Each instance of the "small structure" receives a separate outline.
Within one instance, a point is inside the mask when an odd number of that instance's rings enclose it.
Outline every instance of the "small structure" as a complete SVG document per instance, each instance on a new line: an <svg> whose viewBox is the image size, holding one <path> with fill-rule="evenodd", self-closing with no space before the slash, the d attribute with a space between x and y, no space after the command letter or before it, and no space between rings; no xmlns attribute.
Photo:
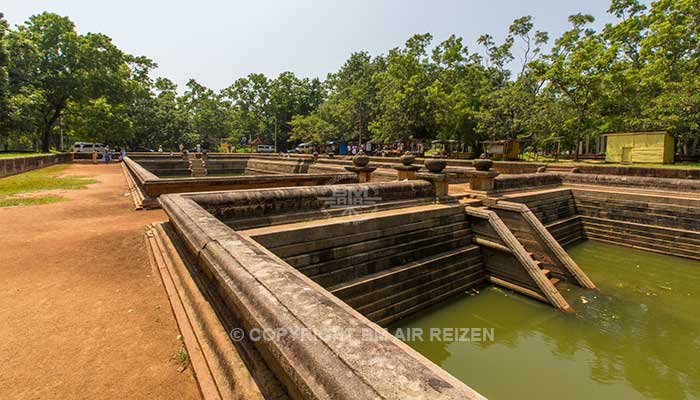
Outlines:
<svg viewBox="0 0 700 400"><path fill-rule="evenodd" d="M601 135L605 140L605 161L610 162L630 164L633 163L653 163L660 164L673 163L675 150L674 147L675 142L673 137L667 131L659 131L657 132L629 132L609 133Z"/></svg>
<svg viewBox="0 0 700 400"><path fill-rule="evenodd" d="M401 157L401 163L403 164L394 167L397 171L399 181L406 180L416 180L416 173L421 167L416 165L412 165L415 160L415 156L414 156L409 152L405 152Z"/></svg>
<svg viewBox="0 0 700 400"><path fill-rule="evenodd" d="M361 151L352 158L353 165L352 167L348 166L344 167L347 171L356 173L358 177L358 183L366 183L371 181L371 173L375 171L378 168L368 166L370 159L369 157L365 155L363 151Z"/></svg>
<svg viewBox="0 0 700 400"><path fill-rule="evenodd" d="M494 160L505 161L518 160L520 151L520 141L516 139L507 139L503 140L498 140L482 141L481 143L486 146L486 153Z"/></svg>
<svg viewBox="0 0 700 400"><path fill-rule="evenodd" d="M474 160L473 164L476 170L470 174L470 189L473 191L480 191L488 193L494 191L494 180L499 174L498 172L490 170L493 164L492 160L486 158L486 154L482 154L479 159Z"/></svg>
<svg viewBox="0 0 700 400"><path fill-rule="evenodd" d="M434 150L433 155L439 157L445 157L450 158L454 153L459 151L460 142L456 140L433 140L431 143Z"/></svg>

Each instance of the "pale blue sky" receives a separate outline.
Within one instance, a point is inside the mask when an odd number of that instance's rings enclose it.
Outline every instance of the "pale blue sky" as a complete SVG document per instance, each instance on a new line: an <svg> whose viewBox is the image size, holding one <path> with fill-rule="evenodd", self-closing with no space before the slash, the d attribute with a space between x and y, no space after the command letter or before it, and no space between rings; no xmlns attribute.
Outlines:
<svg viewBox="0 0 700 400"><path fill-rule="evenodd" d="M414 33L430 32L438 43L453 33L463 38L472 51L477 50L476 40L480 34L490 33L499 41L504 37L512 20L524 15L533 15L536 29L548 31L552 39L568 28L567 16L579 12L594 14L597 27L612 19L606 12L610 0L527 0L435 0L431 1L397 0L294 0L217 1L141 0L102 1L94 0L4 0L0 9L13 26L42 11L50 11L69 16L76 24L80 33L101 32L111 37L117 46L129 53L148 56L160 65L154 75L167 77L182 85L191 77L215 89L226 87L236 79L252 72L261 72L273 77L284 71L292 71L298 75L324 78L328 72L336 71L353 51L367 50L374 56L402 44Z"/></svg>

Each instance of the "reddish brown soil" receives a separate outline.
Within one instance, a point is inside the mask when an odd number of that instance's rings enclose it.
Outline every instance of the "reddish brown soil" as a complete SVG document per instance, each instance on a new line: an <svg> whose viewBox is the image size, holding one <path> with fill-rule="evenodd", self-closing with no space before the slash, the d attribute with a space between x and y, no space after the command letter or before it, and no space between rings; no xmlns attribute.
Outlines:
<svg viewBox="0 0 700 400"><path fill-rule="evenodd" d="M66 173L94 176L99 182L84 190L60 191L69 201L39 206L0 208L0 399L51 399L83 398L116 399L153 398L184 399L199 398L199 393L190 369L180 372L175 357L180 347L177 327L158 274L150 265L143 234L148 223L166 218L161 211L134 211L120 166L116 164L108 165L72 164Z"/></svg>

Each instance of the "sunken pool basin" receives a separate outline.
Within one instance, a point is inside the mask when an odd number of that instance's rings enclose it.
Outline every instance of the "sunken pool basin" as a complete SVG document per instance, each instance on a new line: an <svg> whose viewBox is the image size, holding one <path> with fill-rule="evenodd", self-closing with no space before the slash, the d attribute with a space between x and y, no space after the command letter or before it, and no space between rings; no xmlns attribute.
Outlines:
<svg viewBox="0 0 700 400"><path fill-rule="evenodd" d="M700 399L700 262L593 241L584 241L566 248L570 255L598 286L599 292L585 291L571 285L560 289L575 310L567 314L553 309L548 305L493 286L461 297L394 325L390 329L396 336L431 360L488 398L495 399L527 398L550 399ZM409 332L423 332L422 340L412 340Z"/></svg>

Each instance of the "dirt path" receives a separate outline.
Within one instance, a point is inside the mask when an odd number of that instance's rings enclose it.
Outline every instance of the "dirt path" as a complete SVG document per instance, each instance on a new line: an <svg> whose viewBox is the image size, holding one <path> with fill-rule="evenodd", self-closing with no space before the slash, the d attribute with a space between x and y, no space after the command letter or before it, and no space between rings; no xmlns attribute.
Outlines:
<svg viewBox="0 0 700 400"><path fill-rule="evenodd" d="M199 393L189 368L180 374L175 356L180 348L177 328L158 274L150 265L143 236L144 228L148 223L166 218L161 211L133 211L120 165L73 164L66 171L71 174L92 175L100 182L84 190L60 191L69 201L39 206L0 208L0 399L96 398L105 399L199 398Z"/></svg>

